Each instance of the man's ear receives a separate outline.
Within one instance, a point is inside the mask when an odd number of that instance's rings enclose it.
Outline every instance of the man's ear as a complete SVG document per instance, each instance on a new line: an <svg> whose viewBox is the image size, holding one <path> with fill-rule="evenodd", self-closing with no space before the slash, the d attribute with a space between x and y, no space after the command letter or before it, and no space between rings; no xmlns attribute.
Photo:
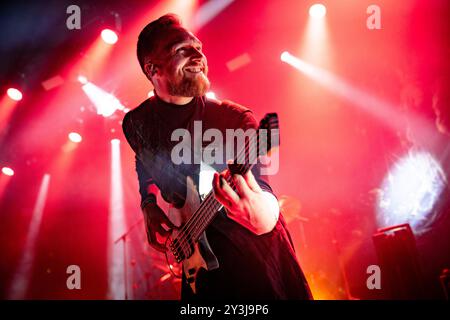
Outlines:
<svg viewBox="0 0 450 320"><path fill-rule="evenodd" d="M154 64L150 63L146 63L144 67L145 73L147 78L151 81L151 79L156 72L156 68L155 68Z"/></svg>
<svg viewBox="0 0 450 320"><path fill-rule="evenodd" d="M150 76L154 76L157 72L158 68L155 64L151 63L149 63L145 66L147 74Z"/></svg>

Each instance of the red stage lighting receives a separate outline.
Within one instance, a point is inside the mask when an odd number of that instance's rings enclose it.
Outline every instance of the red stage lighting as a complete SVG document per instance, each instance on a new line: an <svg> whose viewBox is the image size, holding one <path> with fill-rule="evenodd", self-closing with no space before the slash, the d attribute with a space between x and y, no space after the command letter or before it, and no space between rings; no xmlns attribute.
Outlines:
<svg viewBox="0 0 450 320"><path fill-rule="evenodd" d="M3 167L2 169L2 173L8 176L12 176L14 175L14 171L11 168L7 167Z"/></svg>
<svg viewBox="0 0 450 320"><path fill-rule="evenodd" d="M105 29L101 32L101 36L103 40L103 41L109 44L114 44L118 41L118 37L116 33L113 31L109 29Z"/></svg>
<svg viewBox="0 0 450 320"><path fill-rule="evenodd" d="M81 135L75 132L70 132L68 136L71 141L75 143L79 143L83 140L82 139Z"/></svg>
<svg viewBox="0 0 450 320"><path fill-rule="evenodd" d="M7 91L8 96L13 100L18 101L20 101L22 98L22 94L18 89L14 88L9 88Z"/></svg>
<svg viewBox="0 0 450 320"><path fill-rule="evenodd" d="M311 6L309 10L309 15L314 18L323 18L326 14L326 7L322 4L315 4Z"/></svg>

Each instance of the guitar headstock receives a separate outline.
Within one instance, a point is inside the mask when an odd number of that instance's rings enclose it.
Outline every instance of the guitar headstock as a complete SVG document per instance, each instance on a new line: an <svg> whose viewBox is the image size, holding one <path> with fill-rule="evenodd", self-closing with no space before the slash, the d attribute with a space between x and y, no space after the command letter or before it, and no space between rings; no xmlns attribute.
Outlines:
<svg viewBox="0 0 450 320"><path fill-rule="evenodd" d="M264 129L262 130L266 130L266 135L267 139L263 142L267 141L267 148L266 150L268 151L273 148L279 146L280 141L279 136L279 122L277 113L267 113L264 117L260 122L259 126L259 130Z"/></svg>
<svg viewBox="0 0 450 320"><path fill-rule="evenodd" d="M236 173L243 174L250 169L252 165L256 163L251 160L256 159L248 154L248 149L255 151L256 158L267 155L272 148L279 146L279 126L278 115L275 113L268 113L260 122L259 126L257 130L257 136L255 140L256 144L257 144L256 148L252 148L246 145L245 152L245 159L251 159L249 163L243 164L241 161L239 165L235 157L234 161L227 166L232 174Z"/></svg>

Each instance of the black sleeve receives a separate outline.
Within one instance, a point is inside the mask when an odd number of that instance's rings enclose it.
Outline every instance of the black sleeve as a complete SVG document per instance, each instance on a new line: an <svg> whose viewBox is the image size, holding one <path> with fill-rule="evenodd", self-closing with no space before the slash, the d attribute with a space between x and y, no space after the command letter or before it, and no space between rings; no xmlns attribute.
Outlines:
<svg viewBox="0 0 450 320"><path fill-rule="evenodd" d="M134 126L132 118L131 113L127 113L123 120L122 126L124 134L130 146L135 153L135 168L137 173L139 185L139 192L141 196L141 208L144 208L147 204L151 202L156 203L156 195L155 191L150 191L156 189L151 187L153 186L156 187L151 175L145 167L140 159L138 155L142 153L143 147L144 149L143 143L139 137L138 129Z"/></svg>
<svg viewBox="0 0 450 320"><path fill-rule="evenodd" d="M154 191L151 191L152 187L156 186L151 175L148 173L140 159L135 155L136 165L136 170L138 178L139 184L139 192L141 196L141 209L143 209L147 204L152 203L156 203L157 196Z"/></svg>

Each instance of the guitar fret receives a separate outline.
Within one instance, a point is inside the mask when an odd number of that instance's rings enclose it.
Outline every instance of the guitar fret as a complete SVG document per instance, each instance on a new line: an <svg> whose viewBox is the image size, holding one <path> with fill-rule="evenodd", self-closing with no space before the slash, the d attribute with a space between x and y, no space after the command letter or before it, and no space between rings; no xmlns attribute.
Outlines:
<svg viewBox="0 0 450 320"><path fill-rule="evenodd" d="M192 215L186 223L185 226L171 244L171 249L176 257L180 257L179 262L189 257L192 252L191 247L198 239L212 221L223 206L215 199L213 191L210 191L200 206ZM268 127L271 129L278 129L278 119L273 119L277 114L268 114L261 122L256 137L256 157L262 154L266 154L271 147L268 146L268 142L271 146L272 141L269 143L266 129L260 129L263 127ZM253 151L249 150L249 143L255 139L255 137L245 140L245 148L238 153L244 152L244 160L248 158L250 163L237 164L238 155L235 157L233 163L229 167L231 172L243 175L253 167L254 163L250 156ZM236 190L234 183L228 180L233 190ZM263 140L260 134L261 130L265 132ZM271 136L270 139L276 137L278 142L278 131L275 136ZM264 148L262 153L260 154L261 144ZM264 120L267 121L266 118L269 118L268 122L264 124Z"/></svg>

